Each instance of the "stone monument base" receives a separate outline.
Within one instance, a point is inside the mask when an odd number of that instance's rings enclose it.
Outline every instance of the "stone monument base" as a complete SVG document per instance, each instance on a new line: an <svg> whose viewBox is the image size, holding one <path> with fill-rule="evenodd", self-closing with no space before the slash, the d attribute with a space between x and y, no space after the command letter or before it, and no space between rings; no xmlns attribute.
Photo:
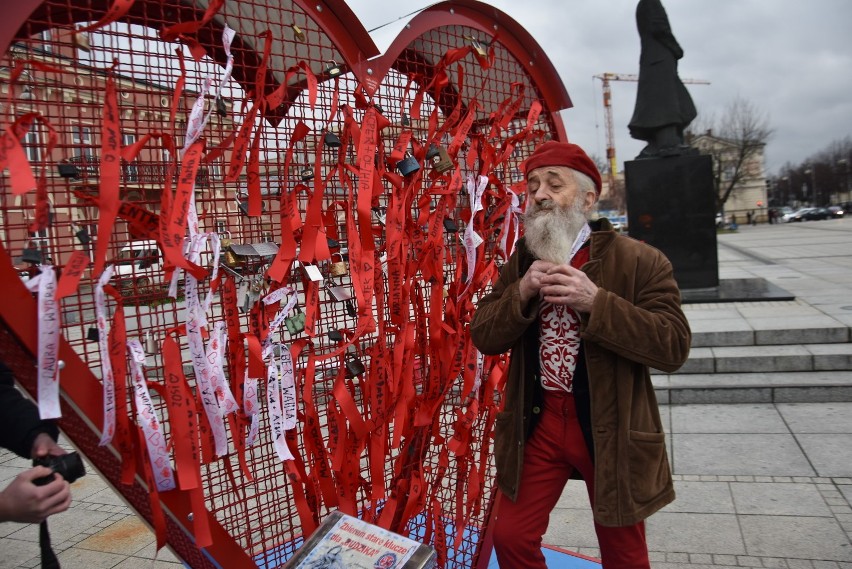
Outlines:
<svg viewBox="0 0 852 569"><path fill-rule="evenodd" d="M625 166L629 235L661 250L672 263L675 277L681 290L719 287L717 246L715 220L715 194L712 169L712 158L708 155L683 155L670 157L627 161Z"/></svg>

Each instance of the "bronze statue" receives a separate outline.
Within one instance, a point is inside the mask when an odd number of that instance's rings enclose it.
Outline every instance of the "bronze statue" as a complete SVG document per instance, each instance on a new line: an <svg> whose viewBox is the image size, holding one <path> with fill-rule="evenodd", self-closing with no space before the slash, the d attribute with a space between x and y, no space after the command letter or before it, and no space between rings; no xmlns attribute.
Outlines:
<svg viewBox="0 0 852 569"><path fill-rule="evenodd" d="M640 68L637 97L633 115L629 127L631 137L649 142L636 158L650 158L683 154L689 149L683 145L683 133L688 124L695 118L697 113L693 102L686 88L678 76L677 61L683 57L683 51L672 33L666 12L660 0L639 0L636 12L636 20L641 43Z"/></svg>

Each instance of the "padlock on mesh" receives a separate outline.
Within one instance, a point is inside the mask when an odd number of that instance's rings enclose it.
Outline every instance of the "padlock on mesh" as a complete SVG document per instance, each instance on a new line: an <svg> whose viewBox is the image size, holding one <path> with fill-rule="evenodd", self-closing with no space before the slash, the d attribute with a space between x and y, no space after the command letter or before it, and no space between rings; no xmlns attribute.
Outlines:
<svg viewBox="0 0 852 569"><path fill-rule="evenodd" d="M331 256L332 262L329 267L329 275L333 277L340 277L346 275L348 271L347 265L341 253L336 253ZM334 261L335 257L339 257L339 261Z"/></svg>
<svg viewBox="0 0 852 569"><path fill-rule="evenodd" d="M432 168L441 174L451 169L455 166L446 149L439 145L431 144L426 154L426 159L430 161Z"/></svg>
<svg viewBox="0 0 852 569"><path fill-rule="evenodd" d="M342 146L342 143L339 137L334 133L330 131L326 131L323 137L323 143L325 147L332 148L338 148Z"/></svg>
<svg viewBox="0 0 852 569"><path fill-rule="evenodd" d="M292 30L293 30L295 39L301 42L306 42L306 36L304 32L300 27L294 23L290 25Z"/></svg>
<svg viewBox="0 0 852 569"><path fill-rule="evenodd" d="M218 96L215 100L215 106L217 115L222 118L226 118L228 113L227 105L222 97Z"/></svg>
<svg viewBox="0 0 852 569"><path fill-rule="evenodd" d="M351 379L364 373L366 370L364 365L358 356L356 348L352 345L349 345L346 351L346 359L345 366L347 378Z"/></svg>
<svg viewBox="0 0 852 569"><path fill-rule="evenodd" d="M327 66L325 70L326 74L331 78L339 77L342 73L342 68L333 60L329 60L330 65Z"/></svg>
<svg viewBox="0 0 852 569"><path fill-rule="evenodd" d="M286 318L284 322L286 328L291 335L296 335L302 332L305 327L306 316L297 305L297 312L294 314Z"/></svg>
<svg viewBox="0 0 852 569"><path fill-rule="evenodd" d="M33 264L41 264L43 260L42 252L37 248L31 246L31 243L29 247L22 249L21 261L26 263Z"/></svg>
<svg viewBox="0 0 852 569"><path fill-rule="evenodd" d="M413 174L420 170L420 166L415 157L408 152L406 152L405 157L396 164L397 168L403 176L408 176Z"/></svg>
<svg viewBox="0 0 852 569"><path fill-rule="evenodd" d="M305 182L312 180L314 177L314 172L312 167L308 166L300 170L300 176L302 181Z"/></svg>

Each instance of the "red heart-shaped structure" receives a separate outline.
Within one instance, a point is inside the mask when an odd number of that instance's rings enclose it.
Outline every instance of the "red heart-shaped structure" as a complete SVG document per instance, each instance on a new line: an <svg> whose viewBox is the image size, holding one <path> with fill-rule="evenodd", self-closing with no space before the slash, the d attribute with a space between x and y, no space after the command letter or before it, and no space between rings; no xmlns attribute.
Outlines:
<svg viewBox="0 0 852 569"><path fill-rule="evenodd" d="M477 298L485 293L514 246L523 187L519 164L542 139L567 139L558 112L571 103L551 63L519 24L493 8L472 0L442 2L417 14L383 55L350 9L341 1L120 0L83 2L21 0L6 8L0 34L5 53L0 80L6 96L0 192L0 278L7 296L0 305L0 342L4 362L41 405L59 404L63 431L158 534L158 546L167 542L191 567L281 566L334 509L435 547L440 566L485 567L488 555L487 527L495 490L490 434L502 402L505 356L482 357L471 344L467 326Z"/></svg>

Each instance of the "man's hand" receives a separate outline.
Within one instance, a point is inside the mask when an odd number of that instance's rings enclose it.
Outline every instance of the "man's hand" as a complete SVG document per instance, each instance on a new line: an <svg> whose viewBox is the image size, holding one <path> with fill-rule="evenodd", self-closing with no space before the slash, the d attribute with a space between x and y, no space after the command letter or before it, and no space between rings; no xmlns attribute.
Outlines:
<svg viewBox="0 0 852 569"><path fill-rule="evenodd" d="M555 264L547 261L540 260L536 260L530 267L524 275L519 284L521 300L525 304L537 295L538 295L543 283L542 280L552 268L557 266Z"/></svg>
<svg viewBox="0 0 852 569"><path fill-rule="evenodd" d="M45 433L41 433L34 439L31 451L31 458L38 458L48 456L58 456L68 453L56 443L51 436Z"/></svg>
<svg viewBox="0 0 852 569"><path fill-rule="evenodd" d="M543 300L553 304L566 305L578 312L590 313L598 288L588 277L585 273L566 264L552 266L540 280L541 286L540 290Z"/></svg>
<svg viewBox="0 0 852 569"><path fill-rule="evenodd" d="M43 486L34 485L34 480L53 474L50 468L42 466L36 466L19 474L0 494L0 522L11 521L22 523L39 523L51 515L67 510L71 502L70 484L63 479L60 474L55 474L54 480Z"/></svg>

